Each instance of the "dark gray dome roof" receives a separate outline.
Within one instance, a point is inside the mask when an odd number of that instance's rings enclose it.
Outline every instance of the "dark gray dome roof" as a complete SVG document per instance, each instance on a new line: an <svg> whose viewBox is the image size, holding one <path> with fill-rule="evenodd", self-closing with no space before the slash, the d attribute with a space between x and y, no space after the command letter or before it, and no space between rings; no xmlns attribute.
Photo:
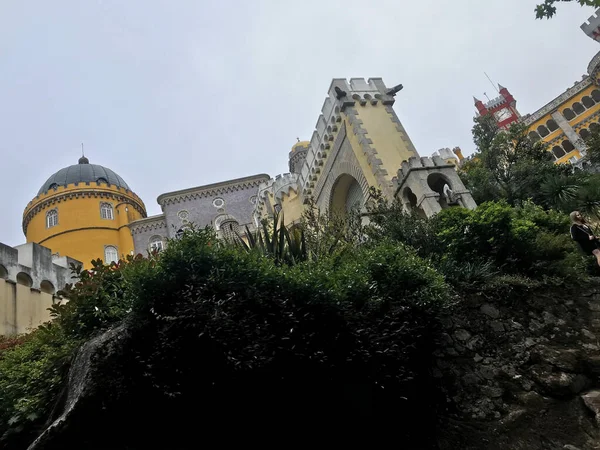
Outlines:
<svg viewBox="0 0 600 450"><path fill-rule="evenodd" d="M42 186L38 192L38 195L45 193L54 187L65 186L75 183L98 182L105 182L112 185L130 190L129 186L120 176L110 169L94 164L89 164L88 158L81 157L78 164L69 166L60 170L48 178L48 179Z"/></svg>

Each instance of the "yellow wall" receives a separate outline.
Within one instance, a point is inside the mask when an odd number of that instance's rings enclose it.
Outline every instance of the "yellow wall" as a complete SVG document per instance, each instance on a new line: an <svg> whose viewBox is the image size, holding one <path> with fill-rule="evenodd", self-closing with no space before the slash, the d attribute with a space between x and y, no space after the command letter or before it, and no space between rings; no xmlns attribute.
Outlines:
<svg viewBox="0 0 600 450"><path fill-rule="evenodd" d="M396 176L397 171L401 166L402 162L417 154L410 149L403 137L403 133L397 130L396 125L387 111L385 106L379 102L375 105L371 105L369 102L363 106L356 104L356 110L358 113L358 117L362 122L362 128L367 131L367 137L372 140L371 148L376 149L378 158L382 161L383 167L388 173L387 178L390 182L392 177ZM352 146L360 162L364 173L371 173L371 169L365 170L363 162L368 164L360 146L353 144L358 144L357 138L354 133L347 133L353 136ZM378 185L376 184L371 184L371 180L367 178L370 185ZM350 126L347 130L353 130Z"/></svg>
<svg viewBox="0 0 600 450"><path fill-rule="evenodd" d="M593 115L600 111L600 103L595 104L581 114L577 115L572 119L568 121L569 125L574 129L577 134L584 128L589 129L590 122L582 126L581 123ZM581 92L562 103L556 108L562 115L564 108L570 108L572 111L572 105L577 102L583 104L581 99L586 96L591 97L591 92L599 88L595 85L591 85ZM562 130L559 128L548 135L542 138L542 142L548 145L548 152L556 145L560 146L563 140L568 139ZM536 131L541 124L545 126L548 120L552 119L551 114L547 114L535 122L529 127L528 131ZM565 163L574 156L578 159L581 158L581 153L576 148L556 161L556 163ZM553 140L559 138L557 142L550 144ZM599 118L591 121L594 122L599 122Z"/></svg>
<svg viewBox="0 0 600 450"><path fill-rule="evenodd" d="M22 285L13 283L0 278L0 335L9 335L22 334L28 332L51 319L49 309L55 300L53 295Z"/></svg>
<svg viewBox="0 0 600 450"><path fill-rule="evenodd" d="M304 206L301 198L296 191L290 189L289 194L283 194L281 201L282 209L286 226L299 222L302 216L304 210Z"/></svg>
<svg viewBox="0 0 600 450"><path fill-rule="evenodd" d="M60 187L37 197L29 204L24 213L24 230L26 234L27 242L35 242L51 249L53 253L57 252L62 256L68 256L82 262L85 268L91 268L91 260L99 258L104 260L104 248L108 245L116 246L120 256L129 254L134 248L132 236L127 224L146 216L144 204L134 193L112 186L91 184L88 185ZM46 212L56 208L58 212L58 225L46 228ZM100 203L110 203L113 207L113 219L101 219ZM26 219L31 211L35 212L30 220Z"/></svg>

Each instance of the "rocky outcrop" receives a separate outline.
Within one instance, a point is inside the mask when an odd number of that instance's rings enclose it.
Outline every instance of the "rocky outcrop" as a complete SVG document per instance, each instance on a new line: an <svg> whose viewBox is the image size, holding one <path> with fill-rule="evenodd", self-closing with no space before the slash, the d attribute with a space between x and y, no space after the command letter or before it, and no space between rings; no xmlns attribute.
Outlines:
<svg viewBox="0 0 600 450"><path fill-rule="evenodd" d="M592 450L600 447L600 284L582 289L553 288L516 290L514 286L461 299L441 320L441 335L432 370L437 387L425 379L417 389L424 408L412 405L403 408L412 414L414 421L398 420L402 427L423 427L415 433L423 437L418 447L399 440L401 448L453 450ZM173 443L176 437L195 440L199 419L205 425L212 417L227 417L231 424L251 417L304 411L313 418L319 414L339 418L347 407L342 405L338 410L323 408L330 403L339 406L341 397L331 397L331 387L320 382L310 385L310 377L296 379L290 384L278 384L271 371L245 373L246 379L225 380L229 372L216 372L205 379L208 372L221 364L230 368L231 358L221 360L222 345L206 339L205 330L192 314L189 320L180 323L171 318L153 328L146 325L121 325L91 340L80 349L71 368L68 391L58 414L29 450L78 449L196 448ZM353 400L353 415L369 415L375 395L370 386L358 383L344 388ZM430 440L434 437L435 421L430 412L438 387L442 390L437 431L438 448ZM279 403L265 401L269 392L278 398ZM404 407L394 408L381 415L394 415ZM282 368L297 362L288 360ZM204 361L200 367L194 356Z"/></svg>
<svg viewBox="0 0 600 450"><path fill-rule="evenodd" d="M447 406L441 439L441 449L551 449L578 448L583 450L600 448L600 345L600 286L579 290L551 289L543 291L497 293L487 296L479 294L459 303L453 311L443 318L442 342L436 354L437 360L433 375L442 382L447 395Z"/></svg>

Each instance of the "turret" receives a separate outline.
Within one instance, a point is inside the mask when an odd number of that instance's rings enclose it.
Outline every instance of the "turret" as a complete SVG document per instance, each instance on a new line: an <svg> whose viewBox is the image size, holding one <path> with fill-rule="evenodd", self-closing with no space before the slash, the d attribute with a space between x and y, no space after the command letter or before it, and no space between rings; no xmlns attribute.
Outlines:
<svg viewBox="0 0 600 450"><path fill-rule="evenodd" d="M487 109L482 101L478 99L475 97L473 97L474 101L474 104L477 109L479 114L483 116L483 115L487 114Z"/></svg>
<svg viewBox="0 0 600 450"><path fill-rule="evenodd" d="M306 141L302 141L298 140L298 141L292 148L289 154L289 169L291 173L300 173L303 165L306 159L306 156L311 142Z"/></svg>

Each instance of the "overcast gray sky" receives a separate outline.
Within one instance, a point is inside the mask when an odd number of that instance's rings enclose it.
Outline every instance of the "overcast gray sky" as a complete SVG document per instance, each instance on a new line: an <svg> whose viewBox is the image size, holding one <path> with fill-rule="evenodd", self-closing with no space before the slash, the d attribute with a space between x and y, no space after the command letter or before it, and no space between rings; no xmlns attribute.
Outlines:
<svg viewBox="0 0 600 450"><path fill-rule="evenodd" d="M600 46L584 35L578 26L595 11L572 4L559 5L557 17L549 21L534 20L533 8L540 0L317 0L239 0L233 1L163 0L58 0L54 1L0 0L0 209L0 242L15 246L25 241L21 228L22 211L46 179L58 169L78 162L81 141L91 162L113 168L146 203L149 216L161 212L155 200L160 193L258 173L274 175L287 171L287 154L297 138L310 139L331 78L382 77L389 86L404 83L394 107L421 155L428 155L442 147L461 146L467 154L474 151L470 132L474 110L472 97L494 92L483 71L514 93L521 114L532 112L578 81Z"/></svg>

